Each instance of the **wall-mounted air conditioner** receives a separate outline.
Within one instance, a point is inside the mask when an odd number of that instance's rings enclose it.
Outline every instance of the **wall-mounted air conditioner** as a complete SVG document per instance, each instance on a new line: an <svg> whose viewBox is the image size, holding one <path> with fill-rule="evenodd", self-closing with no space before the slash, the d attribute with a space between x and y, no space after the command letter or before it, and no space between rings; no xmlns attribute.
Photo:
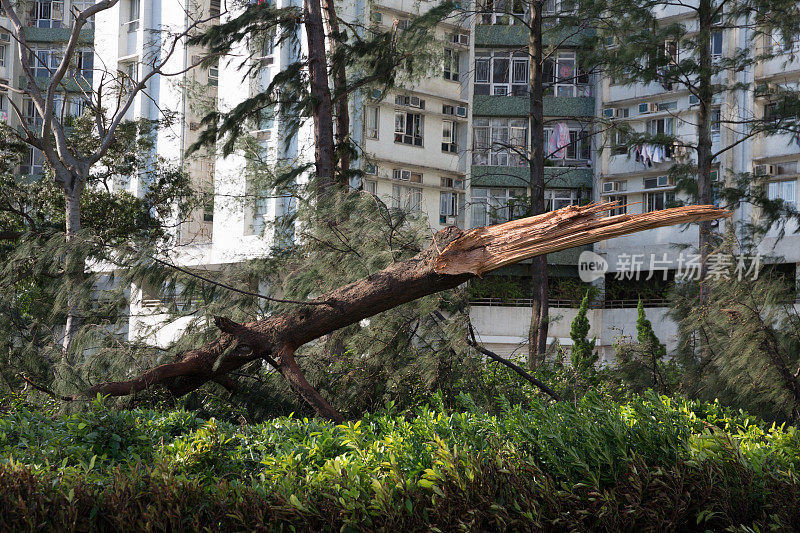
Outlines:
<svg viewBox="0 0 800 533"><path fill-rule="evenodd" d="M615 110L612 108L604 108L602 112L603 119L604 118L611 119L615 118Z"/></svg>
<svg viewBox="0 0 800 533"><path fill-rule="evenodd" d="M258 141L267 141L271 140L272 136L272 130L260 130L255 132L255 136Z"/></svg>
<svg viewBox="0 0 800 533"><path fill-rule="evenodd" d="M465 106L456 106L455 112L456 116L461 117L467 117L467 107Z"/></svg>

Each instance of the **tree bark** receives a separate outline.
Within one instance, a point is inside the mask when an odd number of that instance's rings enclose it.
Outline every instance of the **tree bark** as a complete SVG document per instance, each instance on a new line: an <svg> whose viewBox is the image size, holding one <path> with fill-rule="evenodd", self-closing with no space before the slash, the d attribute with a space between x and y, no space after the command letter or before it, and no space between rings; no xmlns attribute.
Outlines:
<svg viewBox="0 0 800 533"><path fill-rule="evenodd" d="M316 179L318 192L321 193L329 190L335 183L334 171L335 167L335 147L333 129L332 99L329 87L325 35L320 4L320 0L304 0L304 24L307 38L309 67L310 86L314 127Z"/></svg>
<svg viewBox="0 0 800 533"><path fill-rule="evenodd" d="M67 312L62 343L62 358L63 362L69 362L69 355L74 339L81 324L81 319L79 311L79 298L80 286L84 282L86 262L86 255L76 241L81 228L81 219L80 204L84 181L78 177L72 177L69 183L73 186L64 189L65 199L65 238L67 245L65 273L68 284Z"/></svg>
<svg viewBox="0 0 800 533"><path fill-rule="evenodd" d="M347 95L336 99L335 110L336 127L335 131L336 153L338 164L339 179L335 180L343 187L348 186L348 175L350 168L350 148L349 144L350 132L350 124L349 105ZM341 47L339 43L340 32L335 4L335 0L322 0L322 4L326 14L327 31L330 47L337 59L333 66L333 94L337 96L347 90L347 83L345 65L342 57L338 57Z"/></svg>
<svg viewBox="0 0 800 533"><path fill-rule="evenodd" d="M543 93L542 2L537 0L529 0L530 22L529 34L530 82L529 92L530 108L530 150L529 157L530 215L535 216L545 212L544 187L544 136ZM533 257L529 266L529 273L531 285L531 318L528 339L528 367L533 370L541 361L547 348L549 302L549 288L546 256Z"/></svg>
<svg viewBox="0 0 800 533"><path fill-rule="evenodd" d="M185 394L212 380L217 381L230 372L254 360L265 359L287 379L293 389L322 417L338 422L343 418L306 380L294 358L295 349L346 326L421 297L456 287L473 277L539 255L651 228L730 216L728 212L706 206L690 206L637 215L600 216L615 207L615 203L581 206L571 206L557 211L493 226L478 228L465 232L452 226L435 233L431 246L413 258L393 264L378 273L327 293L294 311L245 324L238 324L219 316L214 321L223 333L220 338L182 355L173 363L162 365L126 381L101 383L72 398L93 397L98 394L122 396L146 389L156 384L163 384L175 395Z"/></svg>
<svg viewBox="0 0 800 533"><path fill-rule="evenodd" d="M712 165L711 106L713 98L712 81L712 62L710 45L712 21L712 0L700 0L698 8L699 24L699 33L697 49L699 70L698 81L699 102L698 117L698 142L697 146L698 164L697 176L698 202L701 206L713 204L711 176ZM708 257L711 251L713 226L711 221L704 221L699 224L700 282L700 299L703 304L707 302L710 290L706 281L708 269Z"/></svg>

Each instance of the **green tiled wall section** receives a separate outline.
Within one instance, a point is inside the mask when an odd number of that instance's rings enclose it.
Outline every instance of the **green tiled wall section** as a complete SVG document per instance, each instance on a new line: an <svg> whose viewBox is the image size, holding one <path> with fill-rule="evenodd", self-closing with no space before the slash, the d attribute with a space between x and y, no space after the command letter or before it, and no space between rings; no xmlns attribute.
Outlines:
<svg viewBox="0 0 800 533"><path fill-rule="evenodd" d="M529 167L478 166L471 166L471 187L525 187L529 180ZM546 187L551 188L592 188L593 180L593 169L587 168L545 167L545 173Z"/></svg>
<svg viewBox="0 0 800 533"><path fill-rule="evenodd" d="M475 27L475 35L474 39L476 47L527 47L529 40L529 31L524 25L480 25ZM544 45L557 44L564 46L576 46L585 38L593 35L595 30L591 29L585 29L577 31L565 28L560 31L545 31L543 37Z"/></svg>
<svg viewBox="0 0 800 533"><path fill-rule="evenodd" d="M28 27L24 28L25 39L29 42L61 42L65 43L69 40L71 28L47 28ZM92 43L94 40L94 29L81 29L80 43Z"/></svg>
<svg viewBox="0 0 800 533"><path fill-rule="evenodd" d="M529 98L522 96L505 96L475 95L473 101L473 116L515 117L527 116L529 112ZM546 117L588 117L594 115L595 105L595 97L562 97L544 96L543 101L543 112Z"/></svg>
<svg viewBox="0 0 800 533"><path fill-rule="evenodd" d="M91 84L86 80L82 78L70 78L66 77L61 80L60 87L64 90L71 93L80 92L91 91ZM41 89L46 88L50 78L46 77L36 77L36 85ZM27 78L24 76L20 76L19 81L19 86L24 89L27 85Z"/></svg>

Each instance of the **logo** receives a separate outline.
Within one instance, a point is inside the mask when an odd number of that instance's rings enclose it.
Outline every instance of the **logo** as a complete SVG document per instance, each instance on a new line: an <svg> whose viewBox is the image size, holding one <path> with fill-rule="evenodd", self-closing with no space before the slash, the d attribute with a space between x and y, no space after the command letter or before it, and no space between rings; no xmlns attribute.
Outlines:
<svg viewBox="0 0 800 533"><path fill-rule="evenodd" d="M592 282L598 279L603 278L608 269L608 263L603 257L591 251L584 251L579 255L578 264L579 276L582 281L588 283Z"/></svg>

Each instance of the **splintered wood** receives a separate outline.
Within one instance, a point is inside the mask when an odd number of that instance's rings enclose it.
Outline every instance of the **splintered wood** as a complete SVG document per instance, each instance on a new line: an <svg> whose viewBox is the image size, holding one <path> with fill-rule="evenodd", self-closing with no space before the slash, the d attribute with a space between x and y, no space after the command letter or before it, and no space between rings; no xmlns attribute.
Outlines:
<svg viewBox="0 0 800 533"><path fill-rule="evenodd" d="M605 217L606 212L620 207L614 202L570 207L536 216L471 230L452 242L434 259L433 268L436 273L453 275L462 274L473 274L479 276L489 271L533 257L632 233L665 226L731 217L731 212L711 206L685 206L633 215L625 214Z"/></svg>

